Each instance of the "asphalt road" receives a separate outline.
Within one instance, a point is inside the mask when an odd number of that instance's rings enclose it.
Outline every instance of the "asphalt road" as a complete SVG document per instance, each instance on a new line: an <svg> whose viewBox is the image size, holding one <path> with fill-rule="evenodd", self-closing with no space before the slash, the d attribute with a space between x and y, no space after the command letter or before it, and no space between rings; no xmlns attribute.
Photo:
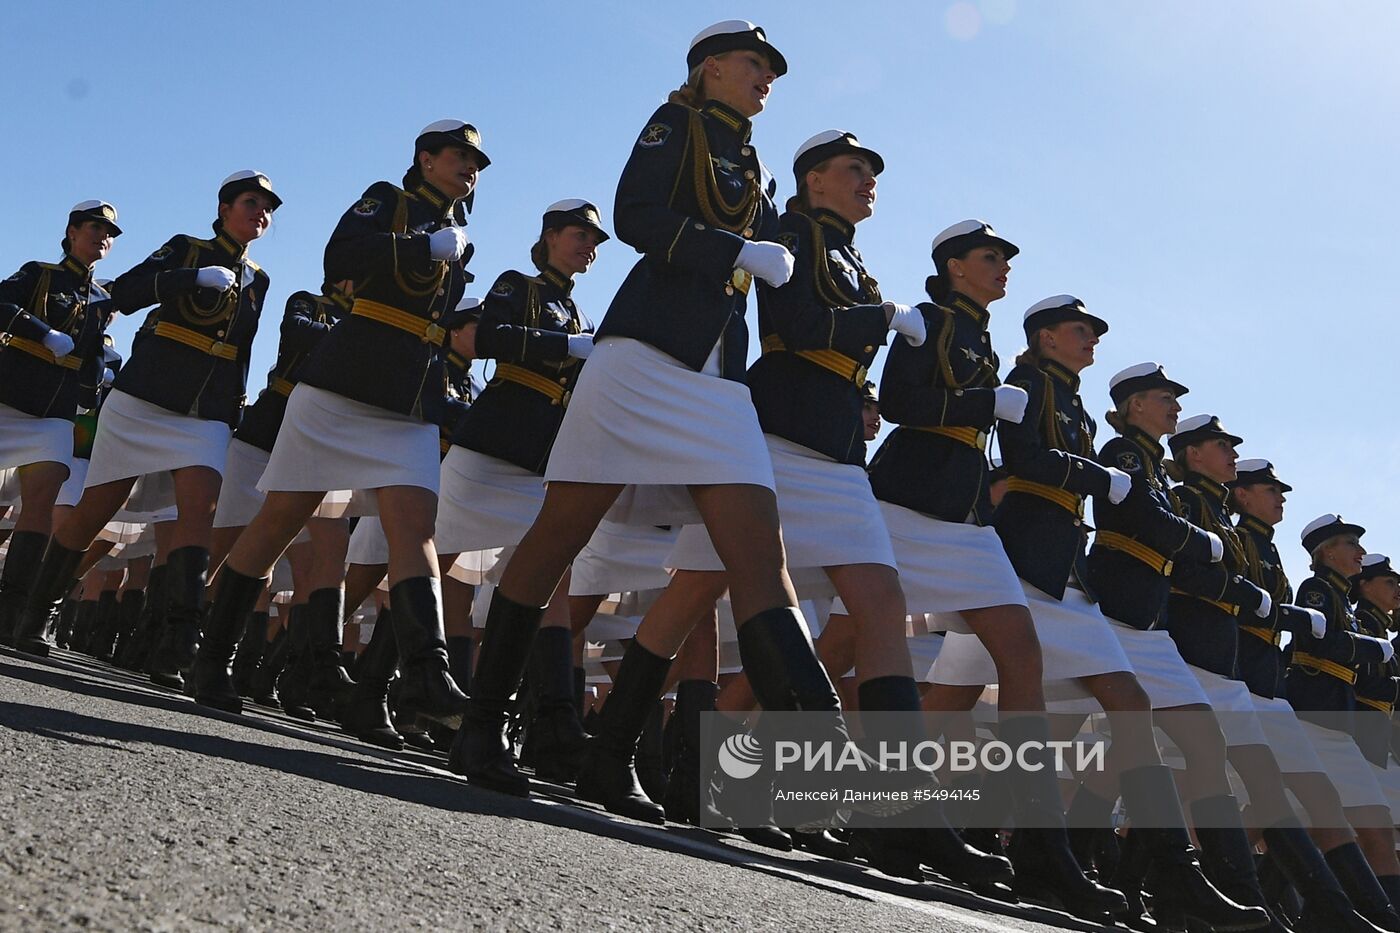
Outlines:
<svg viewBox="0 0 1400 933"><path fill-rule="evenodd" d="M758 849L739 839L688 828L657 828L617 819L549 784L528 801L474 789L444 770L440 756L373 750L327 726L308 726L259 707L241 718L207 710L132 675L63 651L47 662L0 654L0 929L487 929L542 930L573 929L1002 930L1096 929L1060 914L1002 904L934 883L915 885L853 865Z"/></svg>

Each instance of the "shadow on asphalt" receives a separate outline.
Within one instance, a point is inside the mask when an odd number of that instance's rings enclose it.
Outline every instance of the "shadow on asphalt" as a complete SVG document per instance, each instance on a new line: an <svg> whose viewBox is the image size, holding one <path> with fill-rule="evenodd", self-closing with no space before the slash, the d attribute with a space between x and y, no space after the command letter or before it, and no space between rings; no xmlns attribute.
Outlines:
<svg viewBox="0 0 1400 933"><path fill-rule="evenodd" d="M893 879L858 864L752 849L706 830L669 824L665 829L617 819L576 798L559 785L535 784L537 798L523 799L477 789L452 776L428 773L412 763L395 760L411 756L363 745L344 735L296 721L225 713L196 706L191 700L150 687L134 673L60 659L15 665L10 657L0 657L0 675L58 690L116 702L211 718L300 740L346 746L358 757L303 749L272 746L225 737L112 720L40 706L0 701L0 726L59 741L129 752L136 751L121 743L155 745L269 769L452 813L521 819L726 864L852 898L870 900L878 894L919 901L956 905L986 914L998 914L1086 932L1104 929L1057 912L986 898L961 888L935 883L919 885ZM430 755L412 755L427 765L442 768L444 761Z"/></svg>

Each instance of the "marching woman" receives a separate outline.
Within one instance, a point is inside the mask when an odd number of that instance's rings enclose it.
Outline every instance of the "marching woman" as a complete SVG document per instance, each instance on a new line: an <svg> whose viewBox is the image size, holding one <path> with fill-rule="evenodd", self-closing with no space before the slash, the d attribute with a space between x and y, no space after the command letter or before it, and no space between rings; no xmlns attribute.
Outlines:
<svg viewBox="0 0 1400 933"><path fill-rule="evenodd" d="M16 646L33 653L47 654L46 623L83 555L100 530L121 509L139 476L170 472L178 511L165 574L167 605L165 632L148 660L147 670L154 682L179 689L182 671L192 663L199 636L213 515L231 432L241 413L251 349L270 280L248 256L249 245L264 234L281 202L266 175L245 169L228 176L218 190L218 211L211 240L177 234L140 264L117 278L111 288L115 308L125 314L157 303L143 327L148 334L136 342L103 407L83 496L54 536L35 580Z"/></svg>
<svg viewBox="0 0 1400 933"><path fill-rule="evenodd" d="M278 353L264 389L245 413L230 443L225 472L214 517L210 572L214 578L237 537L257 513L265 497L258 488L283 420L290 396L312 351L338 321L349 313L351 302L345 283L323 285L320 295L298 290L288 299L280 328ZM349 535L348 520L313 517L306 525L314 556L307 583L310 593L306 612L311 646L311 673L301 684L309 696L304 705L322 711L351 683L339 663L340 637L339 601L331 590L338 590ZM233 669L244 696L251 691L251 677L264 647L266 620L251 606Z"/></svg>
<svg viewBox="0 0 1400 933"><path fill-rule="evenodd" d="M779 239L797 259L793 278L779 289L760 285L759 318L764 355L749 369L748 381L774 469L788 571L803 580L812 575L828 577L856 625L855 661L861 710L918 712L921 704L905 641L906 610L889 534L865 472L864 390L866 371L890 329L906 338L894 346L920 346L927 335L923 311L884 300L854 245L855 227L873 214L883 158L847 132L829 129L805 141L793 158L797 192L781 219ZM1010 880L1006 860L966 847L951 829L931 813L936 825L916 832L862 834L874 864L892 874L921 877L921 862L960 882L983 883ZM727 586L722 565L701 525L683 528L669 564L676 569L675 589L709 587L711 605ZM744 665L750 682L764 673ZM660 619L654 610L642 626Z"/></svg>
<svg viewBox="0 0 1400 933"><path fill-rule="evenodd" d="M575 277L589 271L599 245L608 239L597 207L582 199L568 199L551 204L543 214L540 236L529 252L538 274L508 271L499 276L485 299L476 339L477 356L496 360L495 376L459 421L443 464L435 541L439 555L447 567L458 554L470 553L473 569L489 573L497 553L513 548L534 523L546 495L542 475L585 360L593 348L591 323L571 298ZM535 638L530 683L536 699L530 733L537 772L545 779L571 781L587 740L573 706L574 668L566 582L549 599L550 612ZM465 767L456 741L450 765L457 771Z"/></svg>
<svg viewBox="0 0 1400 933"><path fill-rule="evenodd" d="M1355 687L1358 706L1354 720L1354 736L1363 754L1376 770L1377 779L1393 800L1397 770L1389 766L1391 719L1396 702L1400 661L1393 657L1388 663L1360 665ZM1361 572L1351 580L1358 626L1364 634L1389 640L1392 614L1400 605L1400 573L1393 568L1386 555L1373 553L1363 557Z"/></svg>
<svg viewBox="0 0 1400 933"><path fill-rule="evenodd" d="M1297 602L1305 608L1317 610L1327 618L1320 637L1315 629L1296 633L1286 681L1287 696L1313 743L1340 795L1362 851L1389 898L1393 908L1400 902L1400 864L1396 860L1394 827L1385 793L1353 738L1358 667L1368 664L1388 664L1395 655L1390 640L1363 633L1349 602L1350 579L1360 574L1365 551L1359 540L1365 529L1329 512L1313 520L1304 529L1301 543L1310 556L1313 574L1298 587ZM1400 927L1368 915L1391 930Z"/></svg>
<svg viewBox="0 0 1400 933"><path fill-rule="evenodd" d="M20 505L0 579L0 640L13 645L15 627L48 544L56 499L69 474L74 442L74 422L81 399L98 393L103 373L103 333L110 310L107 292L93 281L93 267L110 252L113 241L120 233L116 210L104 201L79 202L69 213L62 244L63 258L59 263L30 262L0 284L0 472L16 468L20 487Z"/></svg>
<svg viewBox="0 0 1400 933"><path fill-rule="evenodd" d="M439 388L430 377L451 331L465 324L475 310L457 310L469 277L464 265L472 253L461 216L471 202L479 173L489 164L476 129L460 120L442 120L425 127L415 140L412 163L400 187L377 181L343 214L324 253L326 281L353 280L354 303L349 314L318 343L289 398L283 422L259 488L269 495L225 561L195 672L197 701L230 711L242 709L229 670L247 616L277 560L330 490L373 490L388 543L394 628L402 663L404 705L432 719L456 724L465 699L448 674L436 553L432 543L439 465L438 428L424 419ZM338 604L334 615L337 632L342 614Z"/></svg>
<svg viewBox="0 0 1400 933"><path fill-rule="evenodd" d="M1283 775L1246 684L1237 676L1239 639L1245 626L1265 626L1273 616L1272 593L1250 581L1245 547L1229 516L1227 484L1237 480L1235 448L1242 440L1228 432L1212 414L1183 419L1169 441L1177 467L1183 469L1184 481L1172 490L1179 515L1222 540L1222 562L1200 561L1182 553L1173 562L1167 614L1168 629L1181 656L1206 695L1223 734L1226 756L1249 792L1253 822L1263 827L1263 836L1277 863L1306 899L1308 924L1368 928L1353 911L1320 850L1297 820L1286 797ZM1208 875L1227 894L1246 903L1264 903L1254 872L1253 849L1243 826L1238 804L1221 767L1211 787L1192 800L1190 807ZM1188 750L1187 771L1202 766ZM1190 784L1199 788L1206 775L1197 774ZM1209 733L1195 722L1191 731Z"/></svg>
<svg viewBox="0 0 1400 933"><path fill-rule="evenodd" d="M754 275L777 287L791 278L793 256L778 242L773 182L750 143L751 119L763 110L773 81L787 72L787 63L758 26L734 19L704 29L690 44L685 85L654 113L639 135L620 182L615 205L616 234L643 254L618 292L597 334L595 350L577 385L546 469L547 492L539 516L511 557L489 607L472 697L454 755L474 784L518 795L528 794L529 782L517 769L506 733L507 715L545 606L571 562L629 484L630 521L655 525L703 521L727 570L743 654L763 706L772 710L839 710L834 690L814 656L784 564L771 463L743 376L747 345L744 311ZM643 625L626 652L579 779L581 794L654 823L664 818L638 787L633 764L636 743L686 631L658 631Z"/></svg>

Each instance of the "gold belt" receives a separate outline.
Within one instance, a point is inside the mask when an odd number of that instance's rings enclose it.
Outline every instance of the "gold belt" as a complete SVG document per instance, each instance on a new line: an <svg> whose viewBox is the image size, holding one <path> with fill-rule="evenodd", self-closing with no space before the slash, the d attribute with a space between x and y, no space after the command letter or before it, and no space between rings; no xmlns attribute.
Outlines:
<svg viewBox="0 0 1400 933"><path fill-rule="evenodd" d="M1378 700L1358 696L1354 697L1358 703L1376 710L1389 714L1393 713L1394 708L1393 704Z"/></svg>
<svg viewBox="0 0 1400 933"><path fill-rule="evenodd" d="M1274 647L1278 647L1281 641L1281 632L1260 626L1249 626L1241 624L1239 627L1240 631L1247 633L1272 644Z"/></svg>
<svg viewBox="0 0 1400 933"><path fill-rule="evenodd" d="M859 386L863 386L868 376L867 368L852 358L833 350L801 350L791 352ZM778 335L772 334L762 340L762 349L764 354L787 351L783 341Z"/></svg>
<svg viewBox="0 0 1400 933"><path fill-rule="evenodd" d="M1351 685L1356 683L1357 675L1355 671L1339 663L1308 654L1295 651L1292 660L1294 664L1312 668L1318 671L1335 677Z"/></svg>
<svg viewBox="0 0 1400 933"><path fill-rule="evenodd" d="M561 385L542 375L515 364L497 363L494 377L532 389L550 398L553 404L566 407L571 393Z"/></svg>
<svg viewBox="0 0 1400 933"><path fill-rule="evenodd" d="M441 345L447 331L434 321L425 319L409 312L381 303L365 299L355 299L350 314L368 318L414 335L426 343Z"/></svg>
<svg viewBox="0 0 1400 933"><path fill-rule="evenodd" d="M1119 533L1100 529L1096 532L1095 543L1111 550L1122 552L1139 560L1163 576L1169 576L1173 569L1173 562L1151 548L1134 539Z"/></svg>
<svg viewBox="0 0 1400 933"><path fill-rule="evenodd" d="M272 392L288 398L295 386L295 384L288 380L280 377L272 377L269 381L269 387Z"/></svg>
<svg viewBox="0 0 1400 933"><path fill-rule="evenodd" d="M940 435L981 451L985 451L987 446L987 432L973 427L959 426L952 427L938 426L907 426L913 430Z"/></svg>
<svg viewBox="0 0 1400 933"><path fill-rule="evenodd" d="M1016 492L1033 495L1058 505L1080 518L1084 517L1084 502L1083 498L1062 488L1018 478L1010 477L1007 483L1007 493Z"/></svg>
<svg viewBox="0 0 1400 933"><path fill-rule="evenodd" d="M1233 616L1238 616L1240 611L1240 606L1216 600L1203 597L1180 590L1172 587L1171 594L1176 595L1189 597L1211 605Z"/></svg>
<svg viewBox="0 0 1400 933"><path fill-rule="evenodd" d="M54 353L41 343L21 337L10 335L0 335L0 345L9 346L43 361L66 369L77 371L82 367L82 359L75 354L71 353L61 358L56 357Z"/></svg>
<svg viewBox="0 0 1400 933"><path fill-rule="evenodd" d="M158 322L154 331L156 335L193 348L209 355L234 362L238 357L238 348L233 345L214 339L190 329L168 322Z"/></svg>

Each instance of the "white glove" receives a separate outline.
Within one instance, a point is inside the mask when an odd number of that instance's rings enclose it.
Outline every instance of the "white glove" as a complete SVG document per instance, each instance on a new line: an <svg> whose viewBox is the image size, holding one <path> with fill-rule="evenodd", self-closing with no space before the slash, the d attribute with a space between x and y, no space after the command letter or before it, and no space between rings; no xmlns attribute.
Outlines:
<svg viewBox="0 0 1400 933"><path fill-rule="evenodd" d="M196 286L202 288L214 288L220 291L226 291L234 285L236 278L233 272L226 268L219 266L211 266L198 269L195 281Z"/></svg>
<svg viewBox="0 0 1400 933"><path fill-rule="evenodd" d="M114 373L110 368L104 367L101 383L101 387L110 387L114 380Z"/></svg>
<svg viewBox="0 0 1400 933"><path fill-rule="evenodd" d="M1271 597L1269 593L1261 588L1260 590L1261 602L1259 606L1254 610L1255 615L1261 619L1266 618L1270 615L1273 606Z"/></svg>
<svg viewBox="0 0 1400 933"><path fill-rule="evenodd" d="M1223 561L1224 551L1223 543L1218 535L1210 532L1206 532L1208 538L1210 542L1211 552L1211 562L1215 563Z"/></svg>
<svg viewBox="0 0 1400 933"><path fill-rule="evenodd" d="M68 335L56 330L52 330L42 338L42 344L54 354L55 358L63 358L73 351L75 345L73 339Z"/></svg>
<svg viewBox="0 0 1400 933"><path fill-rule="evenodd" d="M430 250L430 257L435 260L444 261L455 261L462 256L469 242L468 236L465 228L456 226L449 226L434 232L429 236Z"/></svg>
<svg viewBox="0 0 1400 933"><path fill-rule="evenodd" d="M593 334L579 334L567 336L567 352L569 356L581 360L586 360L595 348Z"/></svg>
<svg viewBox="0 0 1400 933"><path fill-rule="evenodd" d="M1022 422L1028 403L1028 393L1019 387L1011 385L1002 385L995 388L994 416L998 419L1017 424Z"/></svg>
<svg viewBox="0 0 1400 933"><path fill-rule="evenodd" d="M1328 628L1327 617L1319 610L1303 607L1301 610L1308 614L1310 620L1312 637L1316 639L1321 639L1325 637Z"/></svg>
<svg viewBox="0 0 1400 933"><path fill-rule="evenodd" d="M911 346L917 347L922 345L926 338L926 326L921 312L916 308L910 306L887 301L881 305L889 316L889 328L903 335Z"/></svg>
<svg viewBox="0 0 1400 933"><path fill-rule="evenodd" d="M775 287L780 287L790 281L794 268L794 257L788 249L779 243L763 241L745 241L735 261L735 268L745 271Z"/></svg>
<svg viewBox="0 0 1400 933"><path fill-rule="evenodd" d="M1381 647L1382 653L1381 663L1387 663L1394 657L1395 651L1394 647L1390 641L1384 638L1359 634L1351 636L1360 641L1367 641L1376 643Z"/></svg>
<svg viewBox="0 0 1400 933"><path fill-rule="evenodd" d="M1108 467L1107 470L1110 475L1110 487L1108 497L1111 504L1116 505L1121 503L1131 491L1132 479L1131 475L1114 467Z"/></svg>

